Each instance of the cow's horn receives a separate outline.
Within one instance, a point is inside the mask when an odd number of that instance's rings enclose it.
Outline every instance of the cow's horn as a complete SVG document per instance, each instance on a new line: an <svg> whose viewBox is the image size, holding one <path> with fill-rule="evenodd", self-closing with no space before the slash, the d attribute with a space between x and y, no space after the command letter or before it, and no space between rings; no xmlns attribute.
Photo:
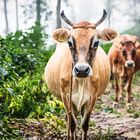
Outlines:
<svg viewBox="0 0 140 140"><path fill-rule="evenodd" d="M73 26L73 24L65 15L64 11L61 12L61 17L65 22L71 26Z"/></svg>
<svg viewBox="0 0 140 140"><path fill-rule="evenodd" d="M105 20L107 16L107 13L104 8L103 13L103 14L100 20L96 22L95 27L96 27L100 24Z"/></svg>

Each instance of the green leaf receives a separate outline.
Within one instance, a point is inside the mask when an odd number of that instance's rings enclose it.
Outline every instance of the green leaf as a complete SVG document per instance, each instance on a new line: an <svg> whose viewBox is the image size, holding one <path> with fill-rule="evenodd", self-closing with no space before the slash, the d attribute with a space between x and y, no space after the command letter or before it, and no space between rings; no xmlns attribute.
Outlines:
<svg viewBox="0 0 140 140"><path fill-rule="evenodd" d="M3 76L5 76L9 74L8 71L7 72L4 68L0 67L0 74Z"/></svg>

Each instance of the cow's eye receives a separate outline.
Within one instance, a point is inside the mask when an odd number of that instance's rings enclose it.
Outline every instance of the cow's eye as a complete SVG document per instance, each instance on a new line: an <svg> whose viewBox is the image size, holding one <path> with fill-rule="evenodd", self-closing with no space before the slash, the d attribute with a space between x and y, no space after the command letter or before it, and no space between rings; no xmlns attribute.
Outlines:
<svg viewBox="0 0 140 140"><path fill-rule="evenodd" d="M126 55L126 50L124 50L126 49L122 50L122 54L125 55Z"/></svg>
<svg viewBox="0 0 140 140"><path fill-rule="evenodd" d="M95 42L94 42L93 47L94 49L98 49L97 48L99 44L99 40Z"/></svg>
<svg viewBox="0 0 140 140"><path fill-rule="evenodd" d="M135 55L136 53L136 49L133 49L131 53L131 55Z"/></svg>
<svg viewBox="0 0 140 140"><path fill-rule="evenodd" d="M93 40L92 48L95 49L97 49L100 41L99 41L97 37L95 36Z"/></svg>
<svg viewBox="0 0 140 140"><path fill-rule="evenodd" d="M71 41L68 41L68 43L69 47L73 47L73 45Z"/></svg>
<svg viewBox="0 0 140 140"><path fill-rule="evenodd" d="M70 37L68 41L67 41L70 48L74 48L74 38L72 37Z"/></svg>

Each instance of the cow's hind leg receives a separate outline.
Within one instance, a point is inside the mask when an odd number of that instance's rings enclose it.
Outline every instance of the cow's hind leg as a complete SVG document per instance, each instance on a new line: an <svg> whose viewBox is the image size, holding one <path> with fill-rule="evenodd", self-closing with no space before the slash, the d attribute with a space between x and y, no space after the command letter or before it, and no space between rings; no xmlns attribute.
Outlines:
<svg viewBox="0 0 140 140"><path fill-rule="evenodd" d="M115 83L114 81L115 85L114 87L115 89L115 101L118 102L119 94L119 90L118 79L116 75L115 77Z"/></svg>
<svg viewBox="0 0 140 140"><path fill-rule="evenodd" d="M124 100L123 97L123 77L119 77L119 94L118 99L119 101L123 101Z"/></svg>
<svg viewBox="0 0 140 140"><path fill-rule="evenodd" d="M118 76L116 74L114 77L114 83L115 97L115 101L113 103L113 108L118 108L119 94L119 89Z"/></svg>

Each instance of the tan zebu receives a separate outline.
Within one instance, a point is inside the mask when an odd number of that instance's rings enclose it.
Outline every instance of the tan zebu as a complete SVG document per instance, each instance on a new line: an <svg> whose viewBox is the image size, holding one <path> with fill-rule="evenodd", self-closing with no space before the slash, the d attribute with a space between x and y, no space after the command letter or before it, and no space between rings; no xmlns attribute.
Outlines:
<svg viewBox="0 0 140 140"><path fill-rule="evenodd" d="M138 39L136 36L132 35L125 34L119 36L115 39L111 48L110 49L108 54L111 65L111 69L113 76L114 79L115 95L116 96L115 101L118 102L119 100L123 100L123 90L126 89L127 93L127 103L130 103L132 99L131 86L133 76L140 68L140 46L137 39Z"/></svg>
<svg viewBox="0 0 140 140"><path fill-rule="evenodd" d="M71 30L64 28L57 29L53 34L53 38L57 41L57 45L56 49L46 66L45 73L45 80L51 92L56 96L63 101L66 110L67 116L68 128L70 128L70 132L67 139L76 140L76 133L75 133L77 121L77 116L80 112L82 116L82 123L81 121L82 131L82 140L86 140L87 138L88 124L92 110L95 104L95 102L101 94L103 94L106 87L109 81L110 75L110 66L108 58L105 53L99 45L99 39L110 40L116 37L117 33L111 28L107 28L102 31L98 31L96 28L106 17L107 14L104 9L102 18L95 24L87 22L88 21L83 21L77 24L73 24L70 20L66 18L66 17L63 11L61 14L62 19L67 23L72 26ZM70 101L70 95L72 96ZM70 107L72 107L72 112L70 108ZM70 86L72 82L72 87Z"/></svg>

